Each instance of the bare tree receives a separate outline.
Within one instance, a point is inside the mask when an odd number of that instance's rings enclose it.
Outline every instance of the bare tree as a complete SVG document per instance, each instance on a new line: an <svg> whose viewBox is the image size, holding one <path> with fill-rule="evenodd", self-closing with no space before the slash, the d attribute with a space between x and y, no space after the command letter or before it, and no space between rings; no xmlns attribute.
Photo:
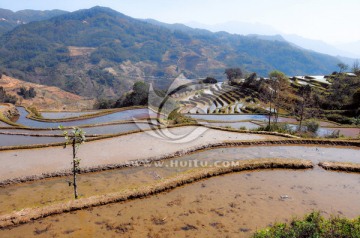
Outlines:
<svg viewBox="0 0 360 238"><path fill-rule="evenodd" d="M229 68L225 70L225 73L227 77L227 79L231 81L231 80L241 78L243 75L243 73L241 69L239 68Z"/></svg>
<svg viewBox="0 0 360 238"><path fill-rule="evenodd" d="M287 96L290 85L289 81L285 74L279 71L275 70L270 73L269 76L270 77L269 84L273 92L272 91L273 97L272 95L273 100L274 114L274 123L277 124L279 115L280 108L282 108L285 102L285 100Z"/></svg>
<svg viewBox="0 0 360 238"><path fill-rule="evenodd" d="M299 118L299 126L298 131L301 131L303 121L308 118L308 111L312 104L313 104L312 95L312 90L310 86L308 85L304 86L301 86L299 89L299 101L294 103L294 109L295 113Z"/></svg>
<svg viewBox="0 0 360 238"><path fill-rule="evenodd" d="M77 153L79 149L80 145L84 143L86 138L85 137L85 132L81 129L77 127L74 127L72 131L70 133L61 126L59 126L59 129L63 130L63 134L65 137L65 143L64 147L65 149L68 144L71 144L72 148L72 161L73 169L72 167L73 177L73 182L72 182L74 190L74 196L76 200L78 198L77 183L77 175L80 171L80 160L82 160L77 157Z"/></svg>
<svg viewBox="0 0 360 238"><path fill-rule="evenodd" d="M359 60L358 59L354 61L352 69L353 73L355 73L355 74L360 72L360 67Z"/></svg>
<svg viewBox="0 0 360 238"><path fill-rule="evenodd" d="M271 121L273 106L275 95L273 88L270 86L269 82L265 82L267 83L262 83L261 87L260 85L260 90L261 94L260 94L262 98L265 102L269 103L268 120L268 124L269 128L271 125Z"/></svg>
<svg viewBox="0 0 360 238"><path fill-rule="evenodd" d="M337 65L339 68L339 73L345 72L349 67L347 64L342 63L338 63Z"/></svg>

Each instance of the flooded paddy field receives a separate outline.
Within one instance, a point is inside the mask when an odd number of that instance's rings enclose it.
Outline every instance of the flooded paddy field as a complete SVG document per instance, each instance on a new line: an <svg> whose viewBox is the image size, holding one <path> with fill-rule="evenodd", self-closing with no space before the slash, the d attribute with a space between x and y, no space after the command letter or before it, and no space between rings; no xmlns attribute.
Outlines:
<svg viewBox="0 0 360 238"><path fill-rule="evenodd" d="M105 115L92 118L75 120L76 121L69 121L58 123L60 122L46 122L38 121L27 118L28 112L22 107L17 107L20 114L19 118L14 121L18 124L34 128L57 128L60 124L66 127L86 125L98 124L114 122L124 120L137 120L151 117L155 117L158 115L152 111L148 109L133 109L117 112L112 113Z"/></svg>
<svg viewBox="0 0 360 238"><path fill-rule="evenodd" d="M92 167L102 165L123 163L131 160L146 159L171 154L183 150L187 150L199 146L207 145L211 143L222 142L228 140L242 140L246 141L253 140L283 140L283 137L232 132L193 126L186 126L161 130L161 134L157 131L140 132L128 135L118 136L111 138L88 142L82 145L78 155L82 160L82 166L87 167ZM54 147L24 150L18 150L0 151L0 163L3 165L0 169L0 180L54 172L69 168L69 160L65 158L71 158L71 148L64 149L60 147ZM186 140L181 142L182 135L187 135Z"/></svg>
<svg viewBox="0 0 360 238"><path fill-rule="evenodd" d="M87 115L95 114L101 112L99 111L90 111L86 112L41 112L42 117L46 119L62 119L76 117Z"/></svg>
<svg viewBox="0 0 360 238"><path fill-rule="evenodd" d="M320 210L325 216L338 215L354 218L360 214L360 208L357 203L360 196L360 174L354 174L330 172L318 169L301 171L287 170L273 170L235 173L223 176L214 177L146 198L96 207L48 217L17 227L0 230L0 237L47 237L51 236L78 237L205 237L250 237L253 232L277 222L288 222L295 216L301 216L314 210Z"/></svg>
<svg viewBox="0 0 360 238"><path fill-rule="evenodd" d="M110 125L96 126L86 127L82 127L83 131L86 132L86 135L106 135L123 133L133 131L139 131L149 129L154 125L148 123L148 122L143 121L145 122L129 123L125 123ZM0 129L0 133L17 134L41 135L61 135L64 133L60 130L37 130L17 129ZM70 131L72 130L67 130Z"/></svg>
<svg viewBox="0 0 360 238"><path fill-rule="evenodd" d="M326 127L322 127L318 129L317 134L320 137L325 137L330 135L338 131L340 135L347 137L355 138L359 137L360 133L360 128L334 128Z"/></svg>
<svg viewBox="0 0 360 238"><path fill-rule="evenodd" d="M260 126L254 123L250 122L215 122L207 123L208 122L202 124L213 126L229 128L238 129L245 127L248 130L256 129L260 127Z"/></svg>
<svg viewBox="0 0 360 238"><path fill-rule="evenodd" d="M2 121L0 121L0 127L10 127L12 126Z"/></svg>
<svg viewBox="0 0 360 238"><path fill-rule="evenodd" d="M252 147L243 147L223 148L207 150L175 158L157 162L145 166L125 168L92 173L87 173L79 175L79 188L80 196L87 197L120 191L131 188L135 188L148 185L157 181L175 176L188 171L193 171L205 167L217 165L224 165L220 162L243 161L248 161L254 159L274 158L287 159L296 159L309 160L316 164L323 161L351 162L360 164L360 150L355 147L343 147L309 146L254 146ZM71 181L71 176L65 176L14 185L10 185L0 188L0 215L8 213L12 211L34 206L42 206L60 202L68 201L72 199L72 187L68 187L68 182ZM322 169L316 167L317 171Z"/></svg>
<svg viewBox="0 0 360 238"><path fill-rule="evenodd" d="M220 115L212 114L185 114L185 115L195 119L204 120L224 122L229 121L245 121L254 120L261 121L265 121L269 120L267 115L253 114L224 114ZM279 117L278 121L281 122L293 123L296 122L296 119L292 118L283 117Z"/></svg>
<svg viewBox="0 0 360 238"><path fill-rule="evenodd" d="M48 137L44 136L40 137L34 136L12 135L8 135L0 134L0 147L3 146L7 146L26 145L45 144L49 143L64 142L64 138L62 137Z"/></svg>
<svg viewBox="0 0 360 238"><path fill-rule="evenodd" d="M268 115L237 114L226 114L222 115L210 114L187 114L189 117L200 120L199 123L203 124L216 126L223 127L230 127L235 129L239 129L240 127L244 127L248 130L253 130L258 128L262 125L267 126ZM320 137L324 137L329 136L333 133L339 131L340 135L347 137L355 138L359 137L360 133L360 128L352 127L354 128L339 127L339 125L331 122L325 121L319 121L320 128L318 129L317 136ZM291 124L298 122L293 118L279 117L279 122L286 123L290 123L289 125L293 130L297 130L298 126L297 124ZM256 123L250 122L245 122L248 121L253 121ZM201 121L205 119L207 121Z"/></svg>

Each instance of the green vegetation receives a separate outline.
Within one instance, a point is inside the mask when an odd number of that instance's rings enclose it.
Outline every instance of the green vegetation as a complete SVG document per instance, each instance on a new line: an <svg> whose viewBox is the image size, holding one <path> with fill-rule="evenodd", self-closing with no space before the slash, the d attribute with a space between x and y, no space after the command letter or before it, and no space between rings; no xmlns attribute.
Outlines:
<svg viewBox="0 0 360 238"><path fill-rule="evenodd" d="M318 238L316 237L331 238L335 237L340 238L356 238L360 237L360 217L354 220L350 220L345 218L335 217L331 217L330 219L326 219L321 216L319 212L313 212L301 219L295 219L289 224L279 223L274 225L273 227L264 229L257 232L252 236L255 238Z"/></svg>
<svg viewBox="0 0 360 238"><path fill-rule="evenodd" d="M148 104L149 90L149 84L148 84L144 82L136 82L133 86L133 90L131 93L125 94L123 98L120 99L116 102L115 107L124 107L133 106L146 105Z"/></svg>
<svg viewBox="0 0 360 238"><path fill-rule="evenodd" d="M118 108L122 107L137 106L144 106L148 105L149 89L149 84L141 81L137 81L139 82L135 82L131 91L125 94L117 100L109 99L98 99L98 101L95 106L95 108L100 109Z"/></svg>
<svg viewBox="0 0 360 238"><path fill-rule="evenodd" d="M42 116L40 112L38 111L36 107L32 106L26 108L31 112L32 115L38 118L42 118Z"/></svg>
<svg viewBox="0 0 360 238"><path fill-rule="evenodd" d="M264 131L277 132L287 134L293 134L295 133L293 129L286 123L271 123L270 125L262 126L256 129L256 131Z"/></svg>
<svg viewBox="0 0 360 238"><path fill-rule="evenodd" d="M65 140L64 149L69 143L72 147L72 152L73 158L72 156L72 161L73 169L72 167L73 175L73 181L68 183L73 185L74 191L74 198L76 199L78 198L77 183L77 175L80 171L80 163L81 159L78 158L77 155L80 145L84 143L86 139L85 136L85 132L81 129L77 127L74 127L70 134L69 134L67 130L64 130L64 127L60 126L59 127L60 130L63 130L63 135L65 136Z"/></svg>
<svg viewBox="0 0 360 238"><path fill-rule="evenodd" d="M216 84L218 82L215 78L211 77L205 77L207 78L202 81L202 82L206 84Z"/></svg>
<svg viewBox="0 0 360 238"><path fill-rule="evenodd" d="M19 90L18 95L22 96L25 99L30 99L35 97L36 96L36 92L34 88L32 87L28 88L30 89L25 89L27 88L22 86L20 89L20 92Z"/></svg>
<svg viewBox="0 0 360 238"><path fill-rule="evenodd" d="M198 122L194 119L187 117L180 113L179 113L176 109L169 114L168 119L171 124L193 124Z"/></svg>
<svg viewBox="0 0 360 238"><path fill-rule="evenodd" d="M268 126L271 122L270 115L276 123L280 113L296 117L300 123L299 130L302 128L304 121L314 118L325 119L343 124L353 124L357 125L358 121L357 119L360 115L360 73L356 76L350 76L345 73L338 73L334 72L331 76L328 76L328 80L332 84L317 86L313 84L300 85L296 83L296 80L291 80L283 73L279 71L272 71L269 75L269 79L261 78L257 80L255 72L246 77L245 81L234 83L233 80L229 83L232 87L232 91L237 92L241 92L241 97L247 104L243 109L244 112L248 112L269 114ZM265 103L268 108L267 112L264 111L264 105L260 105L259 102ZM255 102L258 105L248 105Z"/></svg>
<svg viewBox="0 0 360 238"><path fill-rule="evenodd" d="M7 20L5 21L0 21L0 35L8 31L13 29L19 25L19 21L24 23L25 22L39 21L49 19L56 16L67 13L66 11L58 10L43 11L33 10L23 10L15 12L5 9L0 9L0 16L1 16Z"/></svg>
<svg viewBox="0 0 360 238"><path fill-rule="evenodd" d="M312 133L316 134L316 133L318 130L320 126L319 123L315 120L307 120L305 124L308 132L312 132Z"/></svg>
<svg viewBox="0 0 360 238"><path fill-rule="evenodd" d="M17 98L15 96L7 94L4 88L0 86L0 103L9 103L16 104L17 100Z"/></svg>

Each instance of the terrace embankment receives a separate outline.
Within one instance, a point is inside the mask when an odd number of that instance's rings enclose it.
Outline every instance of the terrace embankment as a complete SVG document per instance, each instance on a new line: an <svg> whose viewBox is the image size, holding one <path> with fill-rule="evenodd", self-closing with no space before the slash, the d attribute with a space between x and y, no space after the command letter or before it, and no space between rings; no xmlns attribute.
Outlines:
<svg viewBox="0 0 360 238"><path fill-rule="evenodd" d="M320 162L318 165L323 168L327 170L339 171L352 172L360 172L360 164L358 163L343 162L329 161L323 161L325 162Z"/></svg>
<svg viewBox="0 0 360 238"><path fill-rule="evenodd" d="M0 121L2 120L6 122L11 122L12 118L19 116L19 113L15 106L11 104L0 104Z"/></svg>

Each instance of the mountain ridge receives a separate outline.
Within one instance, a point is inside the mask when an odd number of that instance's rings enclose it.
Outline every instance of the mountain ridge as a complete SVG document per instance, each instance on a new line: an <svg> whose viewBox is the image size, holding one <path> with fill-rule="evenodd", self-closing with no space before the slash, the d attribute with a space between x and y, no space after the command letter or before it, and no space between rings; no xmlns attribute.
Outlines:
<svg viewBox="0 0 360 238"><path fill-rule="evenodd" d="M31 9L16 11L16 12L6 9L0 8L0 35L6 32L11 30L20 25L30 23L28 22L39 21L49 19L53 17L68 13L67 11L59 10L58 9L41 11L39 10L29 10Z"/></svg>
<svg viewBox="0 0 360 238"><path fill-rule="evenodd" d="M93 8L81 10L56 16L46 20L33 22L19 26L4 34L0 38L0 65L8 74L27 81L59 87L66 90L83 96L100 97L108 96L113 97L121 95L129 90L135 80L144 80L149 77L165 78L160 84L170 84L166 78L175 78L182 73L188 77L193 78L211 76L223 78L224 69L230 67L241 67L248 72L256 72L260 75L266 76L270 70L278 69L290 75L307 74L324 74L334 71L338 62L336 58L325 55L299 49L286 42L271 41L221 32L215 33L172 24L148 22L130 17L111 9L97 6ZM75 48L77 54L71 54Z"/></svg>
<svg viewBox="0 0 360 238"><path fill-rule="evenodd" d="M209 25L196 22L190 22L184 25L199 28L206 29L213 32L225 31L234 34L246 35L247 36L253 35L257 35L270 40L274 36L280 35L287 41L304 49L310 50L321 53L326 54L337 57L341 60L343 57L356 59L360 57L360 41L343 44L330 44L325 42L321 40L317 40L308 38L294 34L287 34L280 31L269 25L258 23L256 23L233 21L212 25Z"/></svg>

